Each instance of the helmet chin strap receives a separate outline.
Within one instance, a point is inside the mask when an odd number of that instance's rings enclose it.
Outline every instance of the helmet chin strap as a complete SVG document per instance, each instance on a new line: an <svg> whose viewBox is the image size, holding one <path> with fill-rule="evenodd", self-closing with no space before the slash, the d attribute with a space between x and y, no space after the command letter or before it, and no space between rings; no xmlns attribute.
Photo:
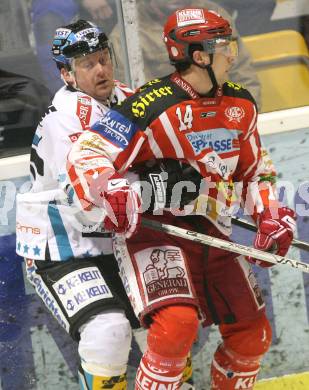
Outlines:
<svg viewBox="0 0 309 390"><path fill-rule="evenodd" d="M211 65L212 64L209 64L205 66L205 68L207 71L213 86L211 90L212 91L212 95L215 95L215 93L217 90L219 86L218 85L213 69Z"/></svg>
<svg viewBox="0 0 309 390"><path fill-rule="evenodd" d="M213 61L213 53L209 53L210 61L210 63L206 65L202 65L198 64L192 59L192 62L197 66L201 68L206 70L208 74L212 84L212 87L210 91L209 92L209 96L214 96L219 86L215 75L212 67Z"/></svg>
<svg viewBox="0 0 309 390"><path fill-rule="evenodd" d="M214 55L213 53L209 53L210 62L207 66L206 64L206 69L210 78L211 81L213 85L213 89L214 93L216 92L219 86L216 78L212 67Z"/></svg>

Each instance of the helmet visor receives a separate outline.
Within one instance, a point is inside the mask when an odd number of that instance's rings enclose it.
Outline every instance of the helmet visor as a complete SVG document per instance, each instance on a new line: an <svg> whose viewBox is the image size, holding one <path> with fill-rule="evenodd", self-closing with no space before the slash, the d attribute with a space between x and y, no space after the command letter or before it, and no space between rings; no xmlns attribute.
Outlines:
<svg viewBox="0 0 309 390"><path fill-rule="evenodd" d="M237 57L238 55L238 47L237 40L229 36L229 37L216 38L216 39L204 41L203 46L204 50L211 54L219 53L230 57Z"/></svg>
<svg viewBox="0 0 309 390"><path fill-rule="evenodd" d="M226 43L218 43L216 44L214 49L214 53L220 53L228 57L237 57L238 55L238 45L236 40L232 40Z"/></svg>

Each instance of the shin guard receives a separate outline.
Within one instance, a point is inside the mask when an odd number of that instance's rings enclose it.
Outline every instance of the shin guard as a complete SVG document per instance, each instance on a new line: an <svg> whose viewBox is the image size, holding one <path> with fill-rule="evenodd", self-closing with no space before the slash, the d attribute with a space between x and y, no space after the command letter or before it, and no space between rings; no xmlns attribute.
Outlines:
<svg viewBox="0 0 309 390"><path fill-rule="evenodd" d="M271 345L272 334L270 325L264 312L259 317L253 320L241 321L234 324L225 324L218 326L224 341L218 348L214 356L211 369L212 381L212 390L230 390L245 389L249 390L253 389L256 378L260 368L260 361Z"/></svg>
<svg viewBox="0 0 309 390"><path fill-rule="evenodd" d="M186 358L166 358L148 351L143 355L137 373L135 385L135 390L161 389L176 390L181 388L183 373L186 363Z"/></svg>
<svg viewBox="0 0 309 390"><path fill-rule="evenodd" d="M83 390L100 390L104 389L121 390L127 390L127 385L126 374L116 376L106 377L91 374L86 372L80 367L78 372L80 389Z"/></svg>
<svg viewBox="0 0 309 390"><path fill-rule="evenodd" d="M252 390L256 381L256 378L260 368L260 361L262 356L253 357L243 356L225 348L224 344L221 344L217 350L212 361L211 372L212 383L211 384L211 390L234 390L241 389Z"/></svg>
<svg viewBox="0 0 309 390"><path fill-rule="evenodd" d="M135 390L157 389L162 389L174 390L179 389L183 382L183 374L186 366L187 358L197 334L199 324L197 311L195 307L187 305L176 305L165 307L161 309L152 316L153 321L149 328L147 340L148 344L148 348L141 361L137 372ZM186 374L186 380L190 376L192 370L189 365Z"/></svg>

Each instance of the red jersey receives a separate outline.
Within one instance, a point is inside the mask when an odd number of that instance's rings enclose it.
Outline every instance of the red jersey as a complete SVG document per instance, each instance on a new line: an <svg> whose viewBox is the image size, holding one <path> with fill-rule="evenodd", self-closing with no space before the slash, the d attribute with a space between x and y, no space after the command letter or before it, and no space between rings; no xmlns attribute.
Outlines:
<svg viewBox="0 0 309 390"><path fill-rule="evenodd" d="M202 212L226 233L230 226L226 220L226 207L231 205L235 192L231 191L235 182L242 182L240 198L247 194L248 183L258 183L263 181L266 186L262 197L256 186L251 188L250 193L254 193L255 211L261 211L268 200L275 174L271 163L261 145L257 127L257 111L255 103L249 92L236 84L228 82L218 89L215 97L201 96L177 73L162 78L150 81L122 103L111 110L88 131L83 132L79 139L74 145L69 157L68 171L76 192L84 207L98 206L90 195L89 188L95 179L107 169L114 169L123 174L130 167L152 159L170 158L184 161L196 169L211 184L207 194L207 208ZM201 208L197 204L197 212ZM217 196L220 192L224 196Z"/></svg>

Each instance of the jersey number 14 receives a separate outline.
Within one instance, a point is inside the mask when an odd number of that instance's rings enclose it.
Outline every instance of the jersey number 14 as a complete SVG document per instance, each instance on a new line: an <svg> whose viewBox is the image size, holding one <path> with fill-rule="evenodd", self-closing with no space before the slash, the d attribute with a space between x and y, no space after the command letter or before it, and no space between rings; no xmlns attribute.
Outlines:
<svg viewBox="0 0 309 390"><path fill-rule="evenodd" d="M193 117L191 105L186 105L185 111L184 114L179 106L176 108L176 114L178 118L179 122L179 130L182 131L187 130L192 128L192 125Z"/></svg>

